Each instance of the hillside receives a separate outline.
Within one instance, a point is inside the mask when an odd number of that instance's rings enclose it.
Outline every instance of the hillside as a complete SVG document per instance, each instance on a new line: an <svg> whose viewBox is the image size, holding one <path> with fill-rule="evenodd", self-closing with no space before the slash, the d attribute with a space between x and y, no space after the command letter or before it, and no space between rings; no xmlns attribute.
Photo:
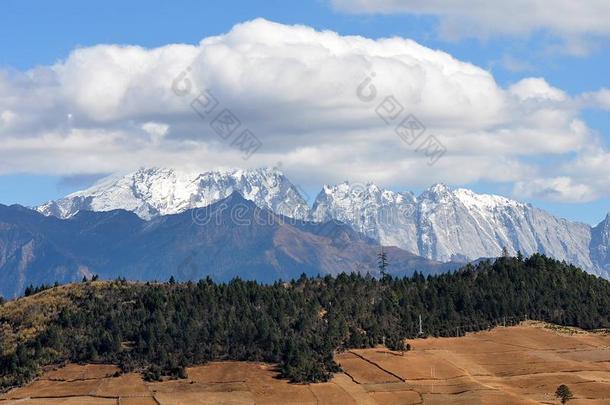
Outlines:
<svg viewBox="0 0 610 405"><path fill-rule="evenodd" d="M418 337L418 319L421 314L425 334L431 336L451 336L487 328L503 319L510 321L526 317L589 329L610 327L610 283L573 267L539 255L526 259L506 258L467 267L453 274L424 277L417 273L411 278L385 278L380 281L354 274L320 278L302 277L292 282L264 285L238 279L226 284L215 284L210 278L194 283L143 284L123 282L92 282L54 288L0 306L0 320L3 346L0 358L0 384L4 388L27 382L40 372L41 366L66 361L89 362L94 361L118 364L123 371L140 370L148 380L156 380L163 375L184 376L185 367L214 360L245 360L278 363L283 377L295 382L327 380L340 369L333 359L334 351L341 349L371 347L383 343L390 348L401 349L404 339Z"/></svg>
<svg viewBox="0 0 610 405"><path fill-rule="evenodd" d="M66 405L113 405L117 403L133 405L254 404L351 405L364 404L373 405L460 404L559 404L553 393L559 384L567 384L575 395L570 404L601 404L610 401L610 334L584 331L576 328L567 328L528 320L516 326L500 327L455 338L434 338L410 340L411 351L403 353L388 350L380 346L368 349L353 349L334 355L343 370L326 383L292 384L277 378L277 371L273 364L254 362L213 362L186 368L186 379L147 382L137 373L121 373L118 367L105 364L69 364L64 367L51 367L33 383L0 396L9 405L61 404Z"/></svg>

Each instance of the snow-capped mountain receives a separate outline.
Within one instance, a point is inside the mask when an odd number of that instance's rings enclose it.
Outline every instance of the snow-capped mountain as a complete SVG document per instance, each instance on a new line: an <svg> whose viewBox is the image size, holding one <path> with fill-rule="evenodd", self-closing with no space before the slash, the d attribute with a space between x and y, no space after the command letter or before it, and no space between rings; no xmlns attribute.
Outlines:
<svg viewBox="0 0 610 405"><path fill-rule="evenodd" d="M494 195L477 194L467 189L452 190L441 184L434 185L417 197L410 193L388 191L371 184L364 186L344 183L334 186L325 186L315 201L312 211L312 218L319 220L334 218L350 224L353 228L386 245L393 245L427 258L442 261L464 261L484 257L498 257L505 247L512 255L519 251L526 255L538 252L572 263L589 271L608 277L608 273L593 262L590 253L592 230L590 226L557 218L544 211L527 204Z"/></svg>
<svg viewBox="0 0 610 405"><path fill-rule="evenodd" d="M62 199L49 202L36 208L41 213L62 218L69 218L81 210L100 211L108 211L116 209L124 209L135 213L142 218L147 220L161 215L176 214L189 209L208 206L231 195L236 190L246 199L252 201L261 208L267 208L278 214L298 219L308 218L309 207L293 184L277 169L266 169L240 170L236 169L205 172L187 172L164 168L144 168L123 176L113 176L103 179L91 188L71 194Z"/></svg>
<svg viewBox="0 0 610 405"><path fill-rule="evenodd" d="M311 219L317 222L336 220L347 223L355 230L384 244L400 247L413 253L418 252L417 241L417 223L412 215L416 209L417 202L415 196L409 192L400 193L381 189L374 184L360 185L351 185L346 182L335 186L325 186L316 199L311 214Z"/></svg>
<svg viewBox="0 0 610 405"><path fill-rule="evenodd" d="M512 254L521 251L525 256L537 252L572 263L590 272L610 278L610 216L596 227L559 218L528 204L495 195L478 194L466 189L451 189L441 184L434 185L417 197L412 192L397 192L383 189L373 184L364 185L344 183L333 186L324 186L310 209L296 187L277 169L219 170L202 173L180 171L164 168L141 169L123 176L106 178L87 190L79 191L59 200L49 202L36 208L41 213L67 219L81 210L104 211L123 208L147 220L163 215L176 214L192 208L208 206L229 196L235 191L258 206L288 217L317 222L336 220L346 223L355 230L385 245L398 247L414 254L437 261L466 261L484 257L498 257L505 247Z"/></svg>

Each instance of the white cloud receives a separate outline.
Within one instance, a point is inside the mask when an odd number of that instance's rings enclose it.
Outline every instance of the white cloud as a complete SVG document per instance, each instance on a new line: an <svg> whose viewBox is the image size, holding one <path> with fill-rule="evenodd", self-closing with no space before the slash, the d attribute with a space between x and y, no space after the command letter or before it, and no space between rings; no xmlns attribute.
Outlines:
<svg viewBox="0 0 610 405"><path fill-rule="evenodd" d="M540 31L548 32L564 40L562 47L564 52L577 55L589 52L592 46L590 40L610 37L610 2L603 0L585 0L581 1L563 0L515 0L511 1L467 0L444 1L440 0L330 0L334 7L341 11L351 13L400 13L438 17L440 24L440 32L443 37L450 39L458 39L467 37L484 38L495 36L519 36L524 37Z"/></svg>
<svg viewBox="0 0 610 405"><path fill-rule="evenodd" d="M534 77L524 79L510 86L509 91L518 97L521 101L534 100L566 101L567 97L566 94L561 90L551 86L542 78L532 78Z"/></svg>
<svg viewBox="0 0 610 405"><path fill-rule="evenodd" d="M0 126L6 128L7 128L14 122L16 118L16 114L10 110L5 110L0 113Z"/></svg>
<svg viewBox="0 0 610 405"><path fill-rule="evenodd" d="M305 186L344 180L375 181L396 187L424 186L435 181L463 184L478 181L519 182L548 175L529 158L552 154L560 166L568 163L565 156L582 155L594 137L578 115L585 96L571 97L542 78L527 78L506 89L497 84L490 72L407 39L395 38L374 40L356 36L342 36L330 31L319 32L304 26L287 26L260 19L235 26L228 34L205 38L197 45L174 44L152 49L130 46L106 45L75 49L64 61L25 72L0 71L0 173L19 172L69 174L121 171L151 165L207 169L219 166L272 166L281 161L288 175ZM410 113L414 115L426 126L425 134L410 146L393 132L396 124ZM239 119L241 126L227 141L218 136L209 123L225 107ZM249 129L263 144L247 162L233 143L242 129ZM429 135L435 135L448 150L433 167L418 146ZM388 125L375 112L387 95L400 102L401 115ZM200 117L190 105L207 88L218 104L212 115ZM374 101L365 101L369 91L375 91ZM589 181L591 189L598 190L602 185Z"/></svg>
<svg viewBox="0 0 610 405"><path fill-rule="evenodd" d="M553 201L574 202L587 202L602 198L607 198L610 187L610 152L594 144L586 148L574 159L565 162L555 167L547 167L543 176L531 178L526 181L519 181L515 183L514 194L523 198L539 198Z"/></svg>
<svg viewBox="0 0 610 405"><path fill-rule="evenodd" d="M141 127L145 132L149 134L153 143L158 144L167 133L169 129L169 125L161 123L153 122L145 122Z"/></svg>
<svg viewBox="0 0 610 405"><path fill-rule="evenodd" d="M553 178L544 178L529 180L526 182L517 182L515 186L515 194L524 198L538 198L551 201L570 202L580 202L589 201L597 197L594 190L589 185L576 183L571 177L555 177Z"/></svg>
<svg viewBox="0 0 610 405"><path fill-rule="evenodd" d="M530 71L534 70L534 66L532 64L521 58L519 58L510 54L504 54L499 61L493 61L492 66L498 64L504 68L512 72L523 72Z"/></svg>
<svg viewBox="0 0 610 405"><path fill-rule="evenodd" d="M606 88L603 88L597 91L585 93L578 98L583 105L583 107L588 107L601 109L606 110L610 110L610 89Z"/></svg>

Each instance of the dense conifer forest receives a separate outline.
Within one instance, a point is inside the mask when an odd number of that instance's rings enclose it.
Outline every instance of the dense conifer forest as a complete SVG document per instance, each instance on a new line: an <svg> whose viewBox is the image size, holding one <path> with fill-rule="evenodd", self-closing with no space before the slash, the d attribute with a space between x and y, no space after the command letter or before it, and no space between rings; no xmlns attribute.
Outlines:
<svg viewBox="0 0 610 405"><path fill-rule="evenodd" d="M61 289L66 301L42 330L9 340L8 334L25 328L0 311L0 339L5 339L0 358L0 389L22 384L35 377L43 365L65 362L107 362L119 364L124 371L140 370L150 381L166 376L185 377L185 366L221 359L264 361L277 363L280 375L294 382L326 381L340 368L333 360L334 351L383 344L394 350L406 350L404 339L431 336L454 336L528 318L589 329L610 327L610 283L571 266L538 254L526 259L505 257L468 266L454 273L425 277L418 273L408 278L393 278L385 274L381 280L357 274L308 278L266 285L237 279L227 284L217 284L209 279L186 283L132 283L124 280L88 282L70 286L31 288L27 300ZM419 334L421 315L423 335Z"/></svg>

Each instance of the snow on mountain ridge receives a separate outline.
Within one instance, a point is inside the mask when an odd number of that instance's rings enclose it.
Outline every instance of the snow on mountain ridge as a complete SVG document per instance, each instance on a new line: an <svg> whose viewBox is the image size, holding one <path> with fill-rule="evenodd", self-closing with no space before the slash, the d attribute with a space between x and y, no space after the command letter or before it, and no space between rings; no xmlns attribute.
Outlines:
<svg viewBox="0 0 610 405"><path fill-rule="evenodd" d="M77 192L57 201L52 201L37 208L43 214L67 218L82 210L105 211L116 209L126 209L145 219L181 212L188 209L207 206L228 196L235 191L258 206L288 217L319 222L337 220L348 224L355 230L385 245L396 246L420 256L439 261L466 261L484 257L498 257L504 248L514 255L519 250L525 255L540 252L561 260L565 260L591 272L610 277L610 216L596 228L558 218L531 205L497 195L479 194L467 189L460 188L453 190L443 184L435 184L417 196L410 192L399 192L381 188L372 183L363 184L346 182L335 185L324 185L310 209L296 187L278 169L222 169L203 173L179 171L161 168L139 170L128 175L103 179L91 188Z"/></svg>
<svg viewBox="0 0 610 405"><path fill-rule="evenodd" d="M415 196L409 192L404 193L381 189L377 186L370 183L366 184L344 182L335 186L325 185L314 202L311 213L311 219L315 221L323 221L334 219L347 223L354 229L387 245L401 246L405 249L412 252L416 251L417 241L413 236L416 225L412 217L414 210Z"/></svg>
<svg viewBox="0 0 610 405"><path fill-rule="evenodd" d="M504 248L514 255L518 250L527 255L537 252L544 253L561 260L565 260L593 272L599 270L592 261L589 252L591 237L591 228L587 225L556 218L544 211L527 204L496 195L478 194L466 189L452 190L444 184L435 184L416 197L411 193L402 193L359 186L352 187L360 192L347 192L345 183L340 186L326 186L317 198L312 211L312 219L335 218L347 223L385 245L393 245L427 258L442 261L456 260L465 261L485 257L498 257ZM405 206L398 203L398 195L410 195L411 198ZM383 193L393 197L381 202L380 197ZM362 201L370 202L363 206Z"/></svg>
<svg viewBox="0 0 610 405"><path fill-rule="evenodd" d="M234 169L217 170L203 173L182 171L165 168L142 168L134 172L120 177L114 176L102 180L89 189L73 193L62 199L49 202L36 209L43 214L66 218L70 217L80 210L105 211L116 209L123 209L132 211L142 218L147 220L156 216L179 213L192 208L207 206L230 195L233 191L238 191L246 198L279 214L300 219L307 218L310 209L295 187L278 169L254 169L250 170Z"/></svg>
<svg viewBox="0 0 610 405"><path fill-rule="evenodd" d="M475 193L471 190L462 188L454 189L454 195L463 203L467 206L471 207L492 209L498 207L510 205L515 206L524 206L528 205L502 196L491 194L479 194Z"/></svg>

